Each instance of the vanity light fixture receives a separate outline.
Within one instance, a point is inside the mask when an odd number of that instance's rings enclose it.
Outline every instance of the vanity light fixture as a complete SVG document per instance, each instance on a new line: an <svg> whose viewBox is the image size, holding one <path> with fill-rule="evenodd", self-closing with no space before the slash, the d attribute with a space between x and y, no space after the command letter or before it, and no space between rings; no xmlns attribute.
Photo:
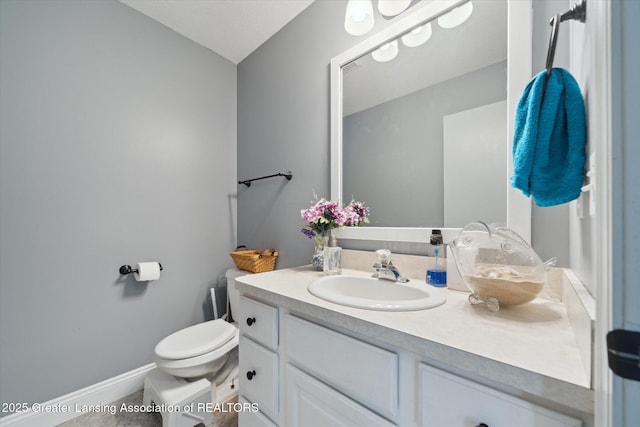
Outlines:
<svg viewBox="0 0 640 427"><path fill-rule="evenodd" d="M471 15L473 11L473 5L471 1L468 2L460 6L453 9L447 13L439 17L437 21L440 27L447 29L453 28L458 26L465 22Z"/></svg>
<svg viewBox="0 0 640 427"><path fill-rule="evenodd" d="M392 17L397 15L401 13L408 8L412 0L379 0L378 5L378 9L381 14L386 17Z"/></svg>
<svg viewBox="0 0 640 427"><path fill-rule="evenodd" d="M389 42L377 49L371 53L373 59L379 62L388 62L392 60L397 56L398 52L398 44L397 40L392 40L394 41Z"/></svg>
<svg viewBox="0 0 640 427"><path fill-rule="evenodd" d="M349 0L347 4L344 27L348 34L357 36L366 34L368 32L373 28L374 24L373 6L371 0Z"/></svg>
<svg viewBox="0 0 640 427"><path fill-rule="evenodd" d="M345 16L345 22L344 26L347 33L357 36L363 35L367 33L373 28L375 20L374 17L372 0L348 0ZM384 19L389 19L400 14L421 0L378 0L378 10Z"/></svg>
<svg viewBox="0 0 640 427"><path fill-rule="evenodd" d="M428 23L421 26L417 27L410 32L406 34L401 38L404 45L408 47L416 47L422 45L428 41L432 34L432 30L431 23Z"/></svg>

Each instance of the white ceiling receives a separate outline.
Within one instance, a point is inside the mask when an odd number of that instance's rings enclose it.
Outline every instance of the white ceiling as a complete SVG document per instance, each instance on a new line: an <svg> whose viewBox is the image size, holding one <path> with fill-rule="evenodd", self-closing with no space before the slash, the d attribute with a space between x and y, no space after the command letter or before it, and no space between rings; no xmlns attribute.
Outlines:
<svg viewBox="0 0 640 427"><path fill-rule="evenodd" d="M123 3L144 14L237 64L277 32L302 11L312 4L314 0L119 0Z"/></svg>

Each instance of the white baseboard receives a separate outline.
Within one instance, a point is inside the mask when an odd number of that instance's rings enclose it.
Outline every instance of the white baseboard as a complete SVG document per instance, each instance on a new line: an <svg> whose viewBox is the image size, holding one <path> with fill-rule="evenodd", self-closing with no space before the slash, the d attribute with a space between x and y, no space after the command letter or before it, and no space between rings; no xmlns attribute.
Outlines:
<svg viewBox="0 0 640 427"><path fill-rule="evenodd" d="M0 418L0 427L51 427L82 415L78 408L86 407L95 408L118 400L143 388L145 375L156 366L154 362L136 369L49 401L41 404L34 405L27 411Z"/></svg>

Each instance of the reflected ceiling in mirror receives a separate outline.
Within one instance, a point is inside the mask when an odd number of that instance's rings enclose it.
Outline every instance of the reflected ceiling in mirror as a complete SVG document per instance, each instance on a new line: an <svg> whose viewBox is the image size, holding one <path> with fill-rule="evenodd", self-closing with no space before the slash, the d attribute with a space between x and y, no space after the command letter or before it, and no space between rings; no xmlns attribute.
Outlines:
<svg viewBox="0 0 640 427"><path fill-rule="evenodd" d="M507 0L476 1L465 4L473 4L473 12L465 22L453 28L441 28L437 18L418 26L404 35L391 41L397 46L397 55L392 60L385 62L376 61L373 57L378 49L368 53L343 66L343 115L349 115L416 91L448 80L507 59ZM421 34L431 34L424 43L414 47L407 47L407 42L421 38L412 31L422 29ZM382 48L389 44L384 42Z"/></svg>
<svg viewBox="0 0 640 427"><path fill-rule="evenodd" d="M507 223L507 182L507 0L475 0L414 26L342 66L342 202L354 197L371 207L371 227L462 227L468 222L480 219L490 222ZM451 20L456 14L463 16L458 26Z"/></svg>

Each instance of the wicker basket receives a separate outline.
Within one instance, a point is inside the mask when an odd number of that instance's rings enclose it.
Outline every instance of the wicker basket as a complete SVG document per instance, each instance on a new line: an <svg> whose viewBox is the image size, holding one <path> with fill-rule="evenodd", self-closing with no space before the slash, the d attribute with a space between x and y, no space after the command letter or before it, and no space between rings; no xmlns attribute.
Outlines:
<svg viewBox="0 0 640 427"><path fill-rule="evenodd" d="M237 250L245 246L238 246L234 252L229 253L238 269L254 273L266 272L274 270L276 260L278 256L278 252L272 248L265 251L255 250Z"/></svg>

